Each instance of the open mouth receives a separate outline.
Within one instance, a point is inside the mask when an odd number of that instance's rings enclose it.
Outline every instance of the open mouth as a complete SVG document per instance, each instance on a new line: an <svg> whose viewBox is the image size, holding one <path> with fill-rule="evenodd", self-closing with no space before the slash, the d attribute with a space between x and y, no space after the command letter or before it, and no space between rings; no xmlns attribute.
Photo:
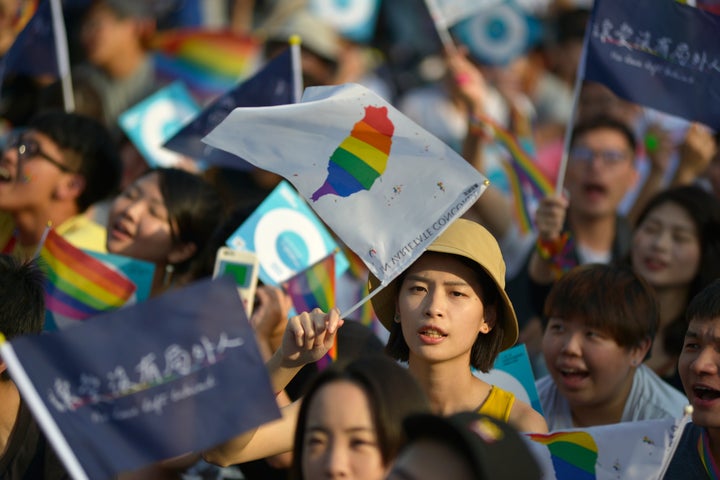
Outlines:
<svg viewBox="0 0 720 480"><path fill-rule="evenodd" d="M419 333L420 335L431 338L442 338L447 336L447 334L441 331L434 328L428 327L420 330Z"/></svg>
<svg viewBox="0 0 720 480"><path fill-rule="evenodd" d="M707 401L714 400L720 398L720 391L711 388L698 386L693 388L693 393L695 397L701 400Z"/></svg>
<svg viewBox="0 0 720 480"><path fill-rule="evenodd" d="M589 372L585 370L564 368L559 370L559 371L563 378L575 381L584 379L589 376Z"/></svg>
<svg viewBox="0 0 720 480"><path fill-rule="evenodd" d="M607 193L607 189L604 185L596 183L589 183L584 185L584 189L585 193L592 195L604 195Z"/></svg>

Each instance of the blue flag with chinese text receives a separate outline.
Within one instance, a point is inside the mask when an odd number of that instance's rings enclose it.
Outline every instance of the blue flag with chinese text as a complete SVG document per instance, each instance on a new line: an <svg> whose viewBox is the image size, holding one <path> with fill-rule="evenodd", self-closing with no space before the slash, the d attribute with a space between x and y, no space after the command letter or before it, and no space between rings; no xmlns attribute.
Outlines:
<svg viewBox="0 0 720 480"><path fill-rule="evenodd" d="M228 277L214 281L204 281L133 306L95 317L76 327L49 334L14 338L10 344L18 360L17 365L8 364L11 375L20 388L23 398L39 397L41 406L28 402L31 409L45 431L58 426L61 442L50 439L69 470L69 459L78 462L88 479L102 479L174 456L206 449L238 434L280 417L267 372L234 284ZM30 379L31 387L21 384L24 373ZM70 455L61 455L63 443L69 447ZM42 413L49 414L43 424Z"/></svg>
<svg viewBox="0 0 720 480"><path fill-rule="evenodd" d="M693 121L701 122L716 130L720 129L720 16L671 0L595 0L586 45L584 79L604 84L619 96L627 100Z"/></svg>
<svg viewBox="0 0 720 480"><path fill-rule="evenodd" d="M209 165L223 166L243 169L247 169L252 166L233 154L217 149L203 143L201 139L217 126L235 108L246 107L272 106L293 103L294 81L291 51L289 48L268 63L252 77L246 80L208 105L192 120L164 143L164 147L203 162Z"/></svg>

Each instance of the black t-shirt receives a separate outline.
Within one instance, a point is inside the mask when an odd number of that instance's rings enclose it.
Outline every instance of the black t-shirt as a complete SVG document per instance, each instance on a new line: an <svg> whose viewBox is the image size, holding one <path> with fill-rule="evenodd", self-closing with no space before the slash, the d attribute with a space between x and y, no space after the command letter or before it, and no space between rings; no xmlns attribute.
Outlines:
<svg viewBox="0 0 720 480"><path fill-rule="evenodd" d="M4 480L33 480L40 479L44 480L71 479L32 416L25 403L21 401L15 425L8 440L6 449L0 460L0 478Z"/></svg>

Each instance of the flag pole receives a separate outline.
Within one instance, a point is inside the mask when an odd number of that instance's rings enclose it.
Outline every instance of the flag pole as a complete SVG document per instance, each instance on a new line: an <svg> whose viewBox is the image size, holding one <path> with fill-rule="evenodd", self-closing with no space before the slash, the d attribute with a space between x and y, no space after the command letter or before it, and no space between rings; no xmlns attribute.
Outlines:
<svg viewBox="0 0 720 480"><path fill-rule="evenodd" d="M70 68L69 55L66 30L62 10L61 0L50 0L52 16L53 30L55 40L58 71L61 82L65 111L69 113L75 111L75 106Z"/></svg>
<svg viewBox="0 0 720 480"><path fill-rule="evenodd" d="M52 226L52 224L49 220L43 232L40 240L32 257L33 259L37 258L40 254L45 243L50 230Z"/></svg>
<svg viewBox="0 0 720 480"><path fill-rule="evenodd" d="M582 53L576 74L575 82L573 90L572 104L570 116L565 130L562 153L556 181L555 192L556 196L562 196L563 188L568 161L568 157L572 135L573 128L579 101L579 95L582 87L585 70L586 54L589 42L589 38L591 34L591 28L588 27L585 34Z"/></svg>
<svg viewBox="0 0 720 480"><path fill-rule="evenodd" d="M69 473L76 480L88 480L88 477L78 460L34 386L10 344L0 332L0 353L4 362L7 366L13 380L32 413Z"/></svg>
<svg viewBox="0 0 720 480"><path fill-rule="evenodd" d="M291 60L293 80L293 103L300 103L304 86L303 83L301 61L301 39L299 35L292 35L289 40L291 52Z"/></svg>
<svg viewBox="0 0 720 480"><path fill-rule="evenodd" d="M457 48L442 17L441 11L436 2L436 0L425 0L425 3L431 15L435 28L446 51L452 53L456 53Z"/></svg>
<svg viewBox="0 0 720 480"><path fill-rule="evenodd" d="M348 316L354 312L366 302L375 296L378 292L382 290L386 285L381 285L364 297L354 305L344 312L340 314L340 318L344 319Z"/></svg>

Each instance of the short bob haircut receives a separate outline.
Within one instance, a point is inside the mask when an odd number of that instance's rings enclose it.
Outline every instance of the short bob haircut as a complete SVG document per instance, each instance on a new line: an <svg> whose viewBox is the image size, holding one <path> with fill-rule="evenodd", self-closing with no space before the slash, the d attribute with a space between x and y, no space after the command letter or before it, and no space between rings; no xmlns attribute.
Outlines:
<svg viewBox="0 0 720 480"><path fill-rule="evenodd" d="M403 367L384 355L366 355L348 363L344 368L334 365L323 371L311 382L305 394L299 411L295 436L290 478L297 480L303 480L302 465L305 446L304 439L306 433L308 412L314 398L325 386L339 382L348 382L358 386L366 394L384 466L389 466L397 455L404 441L402 422L407 415L418 413L426 413L430 411L429 403L423 391L412 375Z"/></svg>
<svg viewBox="0 0 720 480"><path fill-rule="evenodd" d="M504 333L504 326L497 318L495 326L487 334L481 333L477 336L471 351L470 363L472 367L485 373L489 372L499 354L503 349ZM485 309L494 309L497 313L501 307L497 288L488 274L481 270L475 262L459 255L453 256L460 260L475 272L481 287L480 298ZM409 348L403 336L401 324L393 321L385 351L392 357L401 361L409 361ZM402 289L406 271L397 280ZM434 253L442 255L451 255L442 253Z"/></svg>
<svg viewBox="0 0 720 480"><path fill-rule="evenodd" d="M589 327L608 333L621 347L630 348L638 346L646 339L653 340L659 324L659 310L653 289L628 267L598 264L588 264L574 268L556 282L550 292L545 304L544 311L546 321L552 318L579 318Z"/></svg>

